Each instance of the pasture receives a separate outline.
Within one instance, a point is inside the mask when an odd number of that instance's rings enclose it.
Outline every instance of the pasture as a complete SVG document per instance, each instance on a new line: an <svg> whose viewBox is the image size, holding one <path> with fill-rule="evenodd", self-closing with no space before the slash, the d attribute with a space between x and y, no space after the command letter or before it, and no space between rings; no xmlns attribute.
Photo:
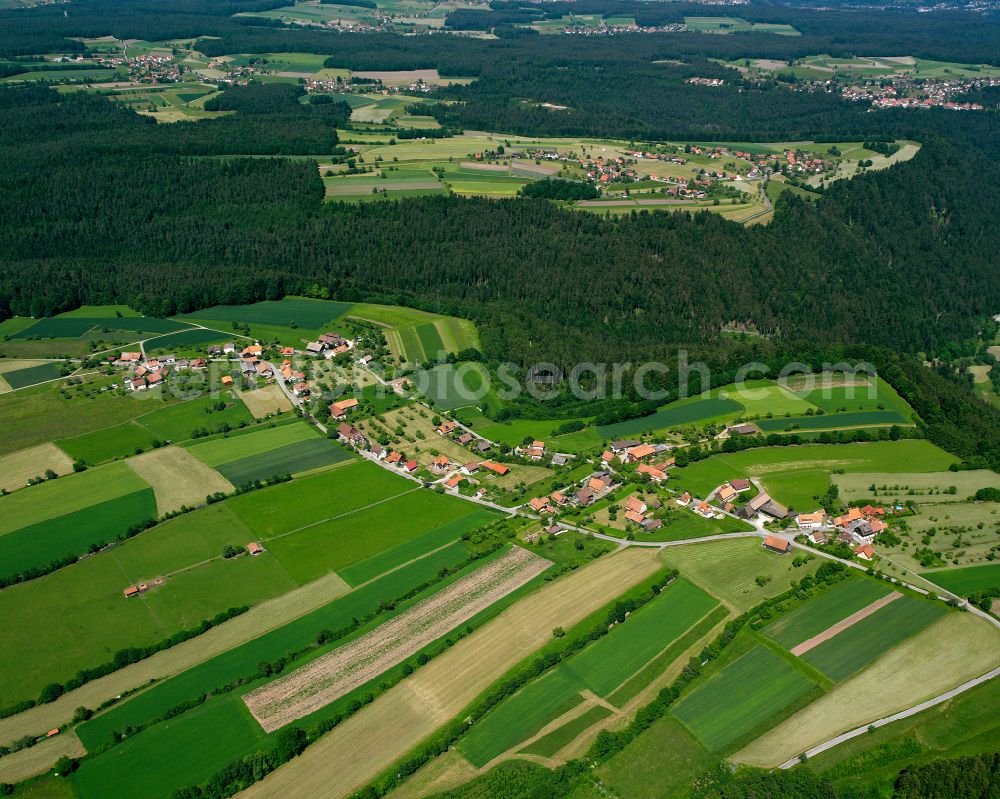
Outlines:
<svg viewBox="0 0 1000 799"><path fill-rule="evenodd" d="M469 320L437 314L399 306L390 306L362 303L353 305L347 316L372 322L386 328L386 337L391 353L400 362L420 363L429 359L425 347L429 343L433 352L438 346L438 337L444 351L457 354L465 349L473 348L480 349L481 345L474 323ZM423 330L425 339L421 341L418 334L406 332L416 328ZM432 325L436 333L431 331L428 322ZM409 344L404 345L404 334Z"/></svg>
<svg viewBox="0 0 1000 799"><path fill-rule="evenodd" d="M719 751L756 728L761 726L785 708L817 687L813 682L775 653L761 645L757 645L689 692L672 707L672 714L685 725L700 742L712 751Z"/></svg>
<svg viewBox="0 0 1000 799"><path fill-rule="evenodd" d="M584 700L581 692L588 691L605 698L718 605L713 598L687 581L678 580L662 592L659 596L631 615L628 620L519 691L493 710L460 739L457 748L473 764L480 767L532 735Z"/></svg>
<svg viewBox="0 0 1000 799"><path fill-rule="evenodd" d="M305 441L317 440L321 438L314 429L304 423L293 423L253 430L233 435L213 438L205 441L195 441L185 446L190 453L210 467L216 467L256 456L265 455L275 449Z"/></svg>
<svg viewBox="0 0 1000 799"><path fill-rule="evenodd" d="M60 361L50 361L18 369L5 370L2 374L2 380L12 391L55 380L63 376L68 372Z"/></svg>
<svg viewBox="0 0 1000 799"><path fill-rule="evenodd" d="M494 396L490 387L490 376L485 367L475 362L468 362L457 365L451 364L440 364L429 369L414 373L409 377L415 389L425 396L433 407L448 411L461 407L481 404L483 400Z"/></svg>
<svg viewBox="0 0 1000 799"><path fill-rule="evenodd" d="M890 588L883 583L867 579L853 578L844 580L783 615L764 629L764 634L790 649L828 629L837 623L890 593Z"/></svg>
<svg viewBox="0 0 1000 799"><path fill-rule="evenodd" d="M1000 630L970 614L948 613L925 629L895 647L861 672L834 687L824 695L748 745L733 757L737 762L766 767L774 767L803 751L842 732L902 710L983 674L996 666L996 653L1000 643Z"/></svg>
<svg viewBox="0 0 1000 799"><path fill-rule="evenodd" d="M812 408L810 403L794 394L786 388L768 381L748 381L744 387L724 387L718 390L718 397L731 399L741 404L749 416L766 416L770 414L777 416L788 414L801 414Z"/></svg>
<svg viewBox="0 0 1000 799"><path fill-rule="evenodd" d="M80 316L59 316L40 319L33 324L11 335L11 339L38 338L75 338L90 334L97 337L109 334L127 334L118 337L125 341L146 338L150 335L170 333L186 329L190 326L182 322L152 317L126 316L119 317L111 316L84 317Z"/></svg>
<svg viewBox="0 0 1000 799"><path fill-rule="evenodd" d="M207 496L216 493L231 493L235 487L217 472L196 459L186 449L171 446L155 450L126 460L126 464L140 477L152 487L156 498L157 514L162 516L180 509L185 506L196 506L205 502Z"/></svg>
<svg viewBox="0 0 1000 799"><path fill-rule="evenodd" d="M7 492L11 492L26 486L29 479L43 476L48 469L60 476L72 473L72 459L63 451L53 444L48 443L0 456L0 488Z"/></svg>
<svg viewBox="0 0 1000 799"><path fill-rule="evenodd" d="M792 580L799 580L819 564L813 561L806 567L794 568L791 559L765 550L757 537L744 539L712 541L665 548L661 551L660 558L664 563L677 569L695 584L719 598L729 606L741 611L749 609L765 598L783 592ZM758 576L763 578L763 586L756 581Z"/></svg>
<svg viewBox="0 0 1000 799"><path fill-rule="evenodd" d="M945 570L939 570L931 572L923 572L920 576L934 583L959 596L966 597L975 592L1000 587L1000 564L990 564L959 569Z"/></svg>
<svg viewBox="0 0 1000 799"><path fill-rule="evenodd" d="M821 415L785 417L758 420L754 423L765 433L787 431L833 430L838 429L866 427L881 427L893 425L905 426L912 424L896 410L876 410L825 414Z"/></svg>
<svg viewBox="0 0 1000 799"><path fill-rule="evenodd" d="M601 438L605 440L628 437L656 430L661 430L740 414L744 407L735 400L719 396L707 398L691 398L668 404L652 415L596 427Z"/></svg>
<svg viewBox="0 0 1000 799"><path fill-rule="evenodd" d="M194 328L147 339L144 343L144 349L148 355L155 355L178 350L191 350L202 351L201 345L221 342L232 339L232 333L202 328Z"/></svg>
<svg viewBox="0 0 1000 799"><path fill-rule="evenodd" d="M903 596L803 654L802 659L834 681L842 681L874 661L883 654L943 616L948 611L942 604L907 596Z"/></svg>

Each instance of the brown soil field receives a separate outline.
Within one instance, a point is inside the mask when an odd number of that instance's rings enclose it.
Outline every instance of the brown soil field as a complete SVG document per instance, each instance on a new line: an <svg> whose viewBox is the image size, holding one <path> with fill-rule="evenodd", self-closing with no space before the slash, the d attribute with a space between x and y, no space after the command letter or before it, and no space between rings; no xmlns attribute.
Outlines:
<svg viewBox="0 0 1000 799"><path fill-rule="evenodd" d="M881 608L902 597L898 592L892 592L849 616L820 633L794 647L789 651L796 656L800 656L805 653L828 640L874 613Z"/></svg>
<svg viewBox="0 0 1000 799"><path fill-rule="evenodd" d="M543 572L552 563L520 547L515 547L499 559L476 570L361 637L296 670L245 695L244 702L265 731L270 732L312 713L378 676L457 627Z"/></svg>
<svg viewBox="0 0 1000 799"><path fill-rule="evenodd" d="M600 559L540 588L375 700L310 747L305 752L240 795L246 799L287 799L291 796L322 796L330 799L348 795L403 756L447 720L457 715L496 679L550 640L555 626L571 627L658 569L656 551L632 548Z"/></svg>

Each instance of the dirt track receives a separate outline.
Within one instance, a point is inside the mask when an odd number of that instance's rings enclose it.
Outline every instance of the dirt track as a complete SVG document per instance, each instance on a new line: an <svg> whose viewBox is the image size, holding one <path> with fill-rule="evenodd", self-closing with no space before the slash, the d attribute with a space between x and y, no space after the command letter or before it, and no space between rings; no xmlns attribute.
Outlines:
<svg viewBox="0 0 1000 799"><path fill-rule="evenodd" d="M894 591L838 622L817 635L799 644L790 650L791 654L799 656L821 644L869 616L902 596L900 593Z"/></svg>
<svg viewBox="0 0 1000 799"><path fill-rule="evenodd" d="M520 547L515 547L501 558L476 570L361 637L296 670L243 696L246 705L265 731L270 732L318 710L395 666L537 576L552 564Z"/></svg>

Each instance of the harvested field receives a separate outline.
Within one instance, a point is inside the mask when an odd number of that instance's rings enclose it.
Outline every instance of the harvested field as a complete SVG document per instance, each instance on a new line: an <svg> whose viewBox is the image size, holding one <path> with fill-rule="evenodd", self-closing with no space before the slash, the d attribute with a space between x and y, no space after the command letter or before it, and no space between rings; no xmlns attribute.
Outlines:
<svg viewBox="0 0 1000 799"><path fill-rule="evenodd" d="M659 565L653 552L634 549L605 557L539 589L383 695L322 738L298 757L242 794L249 799L287 799L289 795L339 797L347 795L409 751L444 722L458 714L499 676L551 639L551 630L557 626L570 627L655 571Z"/></svg>
<svg viewBox="0 0 1000 799"><path fill-rule="evenodd" d="M249 391L238 391L237 395L254 417L260 419L272 414L288 411L292 409L291 403L278 384L270 384L265 387Z"/></svg>
<svg viewBox="0 0 1000 799"><path fill-rule="evenodd" d="M46 443L0 457L0 489L10 492L26 486L29 479L43 475L49 469L61 476L72 472L72 460L54 444Z"/></svg>
<svg viewBox="0 0 1000 799"><path fill-rule="evenodd" d="M475 571L360 638L279 679L246 694L243 698L251 712L265 730L271 732L328 704L378 676L528 582L547 568L552 563L516 546L500 559Z"/></svg>
<svg viewBox="0 0 1000 799"><path fill-rule="evenodd" d="M192 506L204 503L207 496L217 492L228 493L234 491L234 486L220 474L192 456L188 450L177 447L165 447L125 460L136 474L151 485L156 496L157 510L160 516L180 509L183 505Z"/></svg>
<svg viewBox="0 0 1000 799"><path fill-rule="evenodd" d="M14 784L46 772L60 757L78 758L87 753L75 733L71 730L67 730L28 749L24 749L0 758L0 783Z"/></svg>
<svg viewBox="0 0 1000 799"><path fill-rule="evenodd" d="M833 625L826 630L802 642L790 650L793 655L799 656L830 639L892 602L903 596L897 592L892 592Z"/></svg>

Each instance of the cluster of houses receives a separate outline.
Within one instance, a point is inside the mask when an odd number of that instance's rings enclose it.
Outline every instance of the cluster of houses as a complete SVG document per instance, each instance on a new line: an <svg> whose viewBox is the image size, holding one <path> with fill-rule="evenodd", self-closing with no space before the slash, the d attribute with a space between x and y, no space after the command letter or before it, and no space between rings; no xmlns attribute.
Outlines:
<svg viewBox="0 0 1000 799"><path fill-rule="evenodd" d="M695 77L687 78L685 82L689 84L713 87L723 86L726 80L719 78Z"/></svg>
<svg viewBox="0 0 1000 799"><path fill-rule="evenodd" d="M647 532L651 532L662 527L662 520L648 515L649 511L658 510L661 506L660 502L654 497L643 500L637 496L631 495L624 502L624 516L627 521L640 527Z"/></svg>
<svg viewBox="0 0 1000 799"><path fill-rule="evenodd" d="M470 448L473 453L480 454L487 452L491 448L491 444L487 441L474 435L470 432L460 427L456 422L449 420L445 420L435 428L437 433L442 436L449 438L464 447ZM542 445L542 455L544 455L544 445Z"/></svg>
<svg viewBox="0 0 1000 799"><path fill-rule="evenodd" d="M675 466L675 458L668 456L671 449L667 444L650 444L632 440L618 440L612 442L609 450L603 452L601 456L602 463L606 468L617 462L625 465L637 464L636 471L641 474L648 474L651 481L658 484L664 482L667 478L667 470Z"/></svg>
<svg viewBox="0 0 1000 799"><path fill-rule="evenodd" d="M202 358L178 360L172 353L144 359L141 352L123 352L118 356L110 356L111 363L116 366L124 367L128 370L122 385L129 391L140 391L162 385L171 369L206 369L209 363Z"/></svg>
<svg viewBox="0 0 1000 799"><path fill-rule="evenodd" d="M316 341L308 342L304 351L309 355L320 356L327 358L334 358L348 351L354 347L354 342L351 341L336 333L329 332L321 334Z"/></svg>
<svg viewBox="0 0 1000 799"><path fill-rule="evenodd" d="M576 492L575 497L576 504L582 507L588 507L605 496L620 485L615 479L615 475L608 471L597 471L585 480L581 488Z"/></svg>
<svg viewBox="0 0 1000 799"><path fill-rule="evenodd" d="M800 530L807 531L809 540L815 544L826 544L834 541L854 547L854 553L859 559L872 560L875 554L872 545L876 537L889 527L884 517L888 514L885 508L867 504L861 507L852 507L842 515L830 519L824 511L820 509L812 513L799 514L795 519Z"/></svg>

